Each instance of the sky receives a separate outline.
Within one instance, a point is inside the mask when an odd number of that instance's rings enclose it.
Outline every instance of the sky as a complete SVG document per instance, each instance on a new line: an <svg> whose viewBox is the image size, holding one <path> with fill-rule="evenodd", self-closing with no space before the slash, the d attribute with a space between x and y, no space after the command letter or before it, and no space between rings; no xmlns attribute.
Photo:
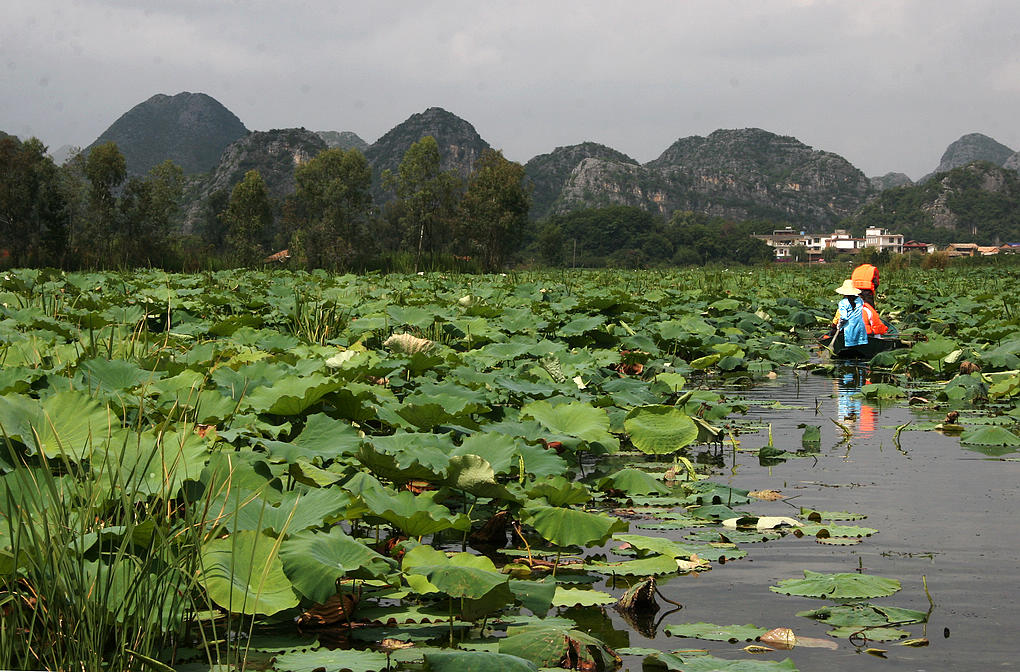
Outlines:
<svg viewBox="0 0 1020 672"><path fill-rule="evenodd" d="M64 145L87 146L128 110L154 95L201 91L221 102L251 130L295 127L354 132L370 143L412 115L437 105L471 123L483 139L511 160L523 162L559 147L589 141L605 144L643 163L656 158L677 139L725 128L761 128L843 156L870 177L900 171L915 179L934 170L947 146L966 133L981 132L1016 150L1020 148L1020 6L1016 0L634 0L392 1L306 0L6 0L0 25L0 130L25 138L36 136L54 151Z"/></svg>

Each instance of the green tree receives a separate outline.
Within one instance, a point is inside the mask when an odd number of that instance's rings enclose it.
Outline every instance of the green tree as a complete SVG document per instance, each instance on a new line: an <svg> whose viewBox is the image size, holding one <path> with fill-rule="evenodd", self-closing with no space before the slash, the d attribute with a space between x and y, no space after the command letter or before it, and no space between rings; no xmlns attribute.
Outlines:
<svg viewBox="0 0 1020 672"><path fill-rule="evenodd" d="M400 214L402 224L415 251L415 273L419 269L423 254L433 255L445 249L451 237L451 226L464 182L454 171L442 171L438 144L432 136L427 136L412 145L405 154L395 175L388 171L383 173L383 185L395 191L399 204L393 211Z"/></svg>
<svg viewBox="0 0 1020 672"><path fill-rule="evenodd" d="M521 164L505 159L500 151L485 149L469 179L467 189L461 202L462 220L462 229L474 252L481 257L483 268L488 271L496 271L502 267L509 253L518 247L528 222L528 214L531 204L530 185L526 184L524 168Z"/></svg>
<svg viewBox="0 0 1020 672"><path fill-rule="evenodd" d="M0 252L4 262L17 265L59 264L63 257L67 234L68 211L60 182L59 171L47 155L45 146L35 137L21 143L16 137L3 135L0 139Z"/></svg>
<svg viewBox="0 0 1020 672"><path fill-rule="evenodd" d="M326 150L297 169L295 176L297 184L296 199L300 202L294 206L301 213L295 217L302 221L292 238L291 254L300 258L310 267L326 267L333 268L349 266L353 258L367 255L372 246L368 226L372 203L371 189L371 168L363 154L356 149L346 150L335 148Z"/></svg>
<svg viewBox="0 0 1020 672"><path fill-rule="evenodd" d="M176 216L180 208L184 181L182 168L167 160L152 168L145 179L134 177L127 182L120 200L118 225L114 244L119 264L127 266L165 266L171 257L172 233Z"/></svg>
<svg viewBox="0 0 1020 672"><path fill-rule="evenodd" d="M86 215L86 220L77 232L76 246L82 263L90 268L104 265L110 261L116 227L117 207L116 191L127 177L126 161L115 142L109 142L92 148L85 159L84 173L89 185L88 209Z"/></svg>
<svg viewBox="0 0 1020 672"><path fill-rule="evenodd" d="M559 226L552 222L547 221L542 224L537 237L538 250L540 257L545 264L552 266L563 266L565 259L564 237L562 231Z"/></svg>
<svg viewBox="0 0 1020 672"><path fill-rule="evenodd" d="M226 225L226 239L234 262L240 265L247 266L258 264L266 255L267 237L270 233L273 222L273 214L269 195L265 183L257 170L249 170L241 181L233 188L228 205L223 215Z"/></svg>

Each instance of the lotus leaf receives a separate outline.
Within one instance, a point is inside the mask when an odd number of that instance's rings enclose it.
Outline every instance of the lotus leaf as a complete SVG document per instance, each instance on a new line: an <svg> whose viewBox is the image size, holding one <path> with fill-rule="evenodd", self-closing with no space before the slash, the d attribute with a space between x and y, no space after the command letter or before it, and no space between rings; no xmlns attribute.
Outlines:
<svg viewBox="0 0 1020 672"><path fill-rule="evenodd" d="M558 607L581 606L590 606L614 604L617 600L615 597L602 591L570 588L565 588L561 586L556 586L555 595L552 601L552 605Z"/></svg>
<svg viewBox="0 0 1020 672"><path fill-rule="evenodd" d="M446 529L466 530L470 528L470 519L462 514L454 515L444 506L433 501L437 492L426 492L416 496L407 490L394 494L386 490L366 489L359 495L370 509L372 517L380 518L390 523L410 537L419 537Z"/></svg>
<svg viewBox="0 0 1020 672"><path fill-rule="evenodd" d="M339 527L334 527L327 533L306 531L293 535L280 546L280 554L285 572L298 592L315 603L323 603L337 592L337 580L345 576L360 578L374 577L381 578L392 570L393 561L373 551L364 544L343 532Z"/></svg>
<svg viewBox="0 0 1020 672"><path fill-rule="evenodd" d="M569 480L560 475L556 475L539 480L526 489L529 497L536 499L544 498L549 505L557 507L573 504L586 504L592 499L592 495L587 486L577 481Z"/></svg>
<svg viewBox="0 0 1020 672"><path fill-rule="evenodd" d="M291 442L271 441L263 441L271 457L292 463L300 459L311 461L317 459L325 462L340 455L352 455L357 451L363 440L358 431L347 422L334 419L322 413L318 413L307 416L303 430Z"/></svg>
<svg viewBox="0 0 1020 672"><path fill-rule="evenodd" d="M521 416L533 418L555 433L578 438L590 443L599 444L612 451L618 447L618 440L609 433L609 418L605 411L581 402L570 402L554 405L548 401L537 401L526 405L521 410Z"/></svg>
<svg viewBox="0 0 1020 672"><path fill-rule="evenodd" d="M554 597L559 588L552 580L521 580L511 579L508 584L517 601L537 616L542 617L546 615L552 605Z"/></svg>
<svg viewBox="0 0 1020 672"><path fill-rule="evenodd" d="M990 426L963 433L960 439L961 444L981 446L1007 446L1011 447L1020 446L1020 437L1005 428L994 426Z"/></svg>
<svg viewBox="0 0 1020 672"><path fill-rule="evenodd" d="M629 435L634 446L643 452L653 454L672 454L696 440L698 436L698 427L688 415L676 407L660 405L650 405L636 408L629 412L623 425Z"/></svg>
<svg viewBox="0 0 1020 672"><path fill-rule="evenodd" d="M451 457L446 477L442 482L451 487L481 497L517 501L517 497L509 491L503 485L496 482L494 470L486 460L476 455L468 454Z"/></svg>
<svg viewBox="0 0 1020 672"><path fill-rule="evenodd" d="M379 672L388 668L389 664L386 654L374 651L352 650L339 650L318 649L310 651L296 651L288 652L276 657L272 669L281 672L313 672L324 669L355 672Z"/></svg>
<svg viewBox="0 0 1020 672"><path fill-rule="evenodd" d="M49 457L62 455L73 461L79 461L87 457L94 447L106 441L116 444L121 442L114 436L120 434L119 423L106 407L83 393L75 391L62 391L40 400L14 395L0 396L0 428L8 438L20 441L31 449L37 450Z"/></svg>
<svg viewBox="0 0 1020 672"><path fill-rule="evenodd" d="M232 613L271 615L285 609L297 606L298 600L284 572L276 543L273 539L255 531L241 531L224 538L215 539L203 545L201 555L201 569L199 579L211 600L221 607Z"/></svg>
<svg viewBox="0 0 1020 672"><path fill-rule="evenodd" d="M907 397L907 392L896 386L883 383L877 383L875 384L867 384L861 387L861 394L866 398L889 399Z"/></svg>
<svg viewBox="0 0 1020 672"><path fill-rule="evenodd" d="M877 605L866 603L835 605L822 607L818 609L798 612L797 616L815 619L830 626L849 627L883 626L892 624L903 625L927 622L927 614L920 611L902 608Z"/></svg>
<svg viewBox="0 0 1020 672"><path fill-rule="evenodd" d="M619 562L589 562L584 565L584 569L606 575L633 576L658 576L678 573L681 569L681 564L687 562L669 555L655 554L647 557Z"/></svg>
<svg viewBox="0 0 1020 672"><path fill-rule="evenodd" d="M301 414L316 403L324 396L340 388L342 383L318 374L313 374L306 377L286 376L269 386L260 386L248 395L244 406L257 412L285 416Z"/></svg>
<svg viewBox="0 0 1020 672"><path fill-rule="evenodd" d="M780 581L778 585L770 587L771 591L784 594L840 600L848 600L888 596L900 590L901 586L898 580L862 574L850 573L825 574L804 570L804 579L788 579Z"/></svg>
<svg viewBox="0 0 1020 672"><path fill-rule="evenodd" d="M789 658L779 661L735 660L729 660L706 655L696 655L681 657L675 654L660 652L653 657L664 665L667 669L685 672L798 672L798 669Z"/></svg>
<svg viewBox="0 0 1020 672"><path fill-rule="evenodd" d="M614 490L622 491L627 494L667 494L671 491L666 485L646 472L633 468L625 468L599 480L597 487L601 491Z"/></svg>
<svg viewBox="0 0 1020 672"><path fill-rule="evenodd" d="M424 654L425 669L435 672L537 672L538 668L534 662L508 654L502 653L475 651L445 651Z"/></svg>
<svg viewBox="0 0 1020 672"><path fill-rule="evenodd" d="M670 636L696 638L701 639L734 643L742 641L753 641L765 633L767 629L749 624L741 626L737 625L722 626L710 623L699 622L677 625L668 625L664 627L664 632Z"/></svg>
<svg viewBox="0 0 1020 672"><path fill-rule="evenodd" d="M500 640L498 648L500 653L508 654L529 660L540 667L559 667L569 656L577 661L577 665L585 669L602 670L614 669L620 662L619 656L603 642L594 636L566 627L558 626L522 626L508 629L508 635Z"/></svg>
<svg viewBox="0 0 1020 672"><path fill-rule="evenodd" d="M559 546L588 546L604 544L614 533L627 530L629 526L627 522L618 518L571 509L567 509L549 506L536 506L525 510L525 521L530 525L545 539Z"/></svg>

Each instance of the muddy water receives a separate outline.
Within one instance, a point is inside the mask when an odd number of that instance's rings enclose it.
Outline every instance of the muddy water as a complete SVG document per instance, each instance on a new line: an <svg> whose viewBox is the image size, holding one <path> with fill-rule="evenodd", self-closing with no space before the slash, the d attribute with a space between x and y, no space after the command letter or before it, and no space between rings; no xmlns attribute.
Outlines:
<svg viewBox="0 0 1020 672"><path fill-rule="evenodd" d="M927 637L931 644L923 649L898 646L893 642L868 644L886 652L883 660L842 639L837 651L801 647L753 658L757 660L792 658L799 670L967 670L1020 669L1020 524L1018 486L1020 463L990 458L962 448L958 439L930 431L902 431L898 449L894 444L895 427L909 421L941 420L899 404L878 405L852 398L863 377L850 368L838 379L792 372L742 395L754 402L778 401L789 409L752 406L745 418L771 423L775 446L795 451L801 447L802 423L822 426L821 453L817 459L792 459L770 468L760 466L754 453L725 454L726 466L712 479L749 490L778 489L790 498L785 502L761 502L750 505L758 515L796 515L800 506L829 511L848 511L868 515L865 520L842 523L871 527L880 531L856 546L825 546L809 538L786 537L765 543L741 544L749 556L697 576L680 576L660 586L664 595L685 605L682 610L666 617L662 623L704 622L793 628L800 636L827 638L825 625L794 615L799 611L821 607L832 602L775 594L768 587L783 579L802 577L804 569L828 573L857 571L901 580L901 592L873 603L928 611L923 576L935 605L927 625L906 626L913 637ZM662 649L707 648L717 657L751 659L738 645L663 636L661 630L654 640L630 630L629 645ZM742 435L742 448L755 449L767 443L767 431ZM842 420L853 431L849 441L830 419ZM632 670L639 659L625 660Z"/></svg>

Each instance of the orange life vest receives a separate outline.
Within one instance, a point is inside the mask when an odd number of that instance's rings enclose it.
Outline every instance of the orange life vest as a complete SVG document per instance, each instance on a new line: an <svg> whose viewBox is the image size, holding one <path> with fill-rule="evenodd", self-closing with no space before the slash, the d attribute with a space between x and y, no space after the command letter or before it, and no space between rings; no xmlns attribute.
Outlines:
<svg viewBox="0 0 1020 672"><path fill-rule="evenodd" d="M877 268L870 264L863 264L854 269L851 276L853 286L860 289L868 289L876 292L879 283L879 272Z"/></svg>
<svg viewBox="0 0 1020 672"><path fill-rule="evenodd" d="M880 318L876 309L865 301L863 304L862 316L865 323L865 328L868 335L879 335L887 333L889 327L884 324Z"/></svg>

